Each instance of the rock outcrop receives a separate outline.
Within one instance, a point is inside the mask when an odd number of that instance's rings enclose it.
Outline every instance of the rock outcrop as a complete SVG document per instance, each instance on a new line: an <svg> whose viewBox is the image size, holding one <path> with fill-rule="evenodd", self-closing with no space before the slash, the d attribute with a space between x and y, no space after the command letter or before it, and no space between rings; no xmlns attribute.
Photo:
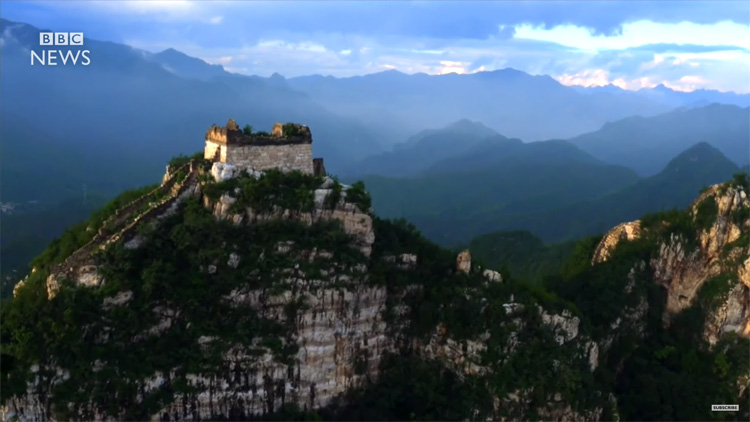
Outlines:
<svg viewBox="0 0 750 422"><path fill-rule="evenodd" d="M471 271L471 255L469 250L464 250L458 254L456 261L457 272L458 271L462 273L467 274Z"/></svg>
<svg viewBox="0 0 750 422"><path fill-rule="evenodd" d="M722 283L726 285L719 305L708 316L704 336L712 345L728 333L736 333L746 337L750 335L750 261L747 242L739 242L742 233L750 233L750 220L748 216L750 201L742 188L725 185L715 185L704 191L688 210L698 233L685 234L671 231L668 236L657 239L657 251L648 264L653 274L653 281L666 289L667 297L663 321L668 325L671 317L695 303L700 291L708 283ZM644 235L640 220L619 225L606 234L596 249L591 263L596 264L606 260L621 242L637 239ZM700 215L702 205L714 205L709 202L715 201L715 206L706 206L708 215ZM708 222L702 228L697 222ZM667 229L670 223L661 223Z"/></svg>

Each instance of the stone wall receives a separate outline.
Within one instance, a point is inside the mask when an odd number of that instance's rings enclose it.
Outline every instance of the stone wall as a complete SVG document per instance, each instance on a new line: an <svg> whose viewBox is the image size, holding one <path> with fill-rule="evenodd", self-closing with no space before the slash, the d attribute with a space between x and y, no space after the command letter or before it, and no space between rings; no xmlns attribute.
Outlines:
<svg viewBox="0 0 750 422"><path fill-rule="evenodd" d="M244 145L240 146L230 145L226 146L226 154L222 154L220 161L226 163L250 168L261 171L277 168L284 171L298 170L308 174L313 174L313 161L311 144L288 144L284 145ZM207 142L206 153L208 155L209 143Z"/></svg>
<svg viewBox="0 0 750 422"><path fill-rule="evenodd" d="M597 246L593 255L591 263L593 265L606 261L610 256L620 241L624 240L631 241L639 238L641 234L640 219L632 222L623 223L615 227L607 233L605 235Z"/></svg>
<svg viewBox="0 0 750 422"><path fill-rule="evenodd" d="M314 158L313 161L314 175L319 176L326 177L327 173L325 169L324 162L323 158Z"/></svg>
<svg viewBox="0 0 750 422"><path fill-rule="evenodd" d="M142 219L143 214L150 214L153 208L141 211L145 205L157 199L160 194L165 197L159 201L158 208L167 203L173 202L189 182L194 182L195 178L193 167L188 163L166 177L162 185L119 209L103 223L97 234L85 245L74 252L62 263L54 266L46 281L48 297L52 299L59 288L59 282L65 278L87 286L95 286L101 282L101 278L98 274L94 252L101 249L111 243L113 239L119 239L125 234L131 234ZM179 172L189 172L183 182L178 182L178 176Z"/></svg>
<svg viewBox="0 0 750 422"><path fill-rule="evenodd" d="M204 158L213 162L217 157L220 161L225 162L226 156L226 145L221 144L207 139L206 144L204 151ZM219 157L216 156L218 150L219 154Z"/></svg>

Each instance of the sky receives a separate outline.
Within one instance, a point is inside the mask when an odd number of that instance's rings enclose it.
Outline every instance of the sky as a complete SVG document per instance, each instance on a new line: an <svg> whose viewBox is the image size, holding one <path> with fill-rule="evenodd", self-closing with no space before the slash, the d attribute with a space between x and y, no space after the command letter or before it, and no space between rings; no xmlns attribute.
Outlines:
<svg viewBox="0 0 750 422"><path fill-rule="evenodd" d="M0 6L0 17L55 31L83 32L87 38L119 42L152 52L173 48L233 72L266 76L276 73L289 77L318 74L348 77L394 69L406 73L469 73L510 67L535 75L546 74L567 85L600 86L612 84L631 91L663 84L677 90L711 89L750 94L750 2L744 1L621 1L455 1L323 1L87 1L4 1Z"/></svg>

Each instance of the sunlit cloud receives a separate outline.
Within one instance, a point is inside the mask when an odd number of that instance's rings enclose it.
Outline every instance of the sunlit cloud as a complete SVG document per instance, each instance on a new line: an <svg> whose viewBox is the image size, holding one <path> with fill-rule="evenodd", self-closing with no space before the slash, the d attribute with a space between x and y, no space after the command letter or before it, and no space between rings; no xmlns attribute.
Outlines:
<svg viewBox="0 0 750 422"><path fill-rule="evenodd" d="M594 70L587 70L574 74L564 74L558 77L557 80L564 85L569 85L567 86L575 85L587 87L600 86L605 86L610 84L607 71L602 69L598 69Z"/></svg>

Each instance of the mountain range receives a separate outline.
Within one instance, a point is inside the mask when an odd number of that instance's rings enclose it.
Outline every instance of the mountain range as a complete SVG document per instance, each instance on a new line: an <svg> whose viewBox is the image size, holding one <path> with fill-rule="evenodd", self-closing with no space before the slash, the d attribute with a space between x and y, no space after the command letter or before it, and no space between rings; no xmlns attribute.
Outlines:
<svg viewBox="0 0 750 422"><path fill-rule="evenodd" d="M642 176L650 176L663 169L673 157L696 143L705 142L710 143L739 166L747 165L750 160L750 107L742 108L737 106L714 103L706 106L687 108L683 107L651 117L635 116L604 124L599 130L571 138L566 141L605 163L621 165L632 169ZM519 145L524 142L518 138L509 139L479 122L462 119L441 129L423 130L395 146L389 151L363 158L344 168L345 175L350 178L366 175L397 176L413 176L427 171L432 172L477 168L486 166L501 158L506 151L493 145ZM526 147L526 152L545 147Z"/></svg>
<svg viewBox="0 0 750 422"><path fill-rule="evenodd" d="M730 178L741 169L714 147L704 142L695 144L673 158L658 174L644 178L627 168L602 162L567 141L548 141L525 144L519 141L490 138L474 152L435 164L433 168L416 176L405 178L374 176L363 177L372 195L374 209L383 216L411 220L428 238L450 247L465 245L475 236L499 230L528 230L546 242L560 242L598 233L620 221L632 219L644 213L687 206L703 187Z"/></svg>
<svg viewBox="0 0 750 422"><path fill-rule="evenodd" d="M239 75L173 49L153 53L112 42L86 39L86 48L92 52L90 66L30 66L30 51L38 48L40 29L28 24L1 19L0 26L3 41L0 109L2 114L2 175L5 181L3 201L39 200L53 203L71 198L86 184L89 191L106 197L153 179L161 170L162 163L175 152L193 153L195 134L204 131L207 123L224 121L228 115L261 131L279 120L300 122L313 128L315 154L326 157L326 166L334 173L346 173L350 162L387 151L390 147L429 127L439 127L464 118L480 122L506 136L526 141L571 137L599 129L604 123L634 115L649 116L703 101L716 101L732 104L745 102L750 96L708 91L672 94L664 86L653 91L670 95L668 102L644 91L618 93L593 88L588 90L565 86L548 76L535 76L513 69L462 75L408 75L394 71L344 78L315 75L287 79L277 73L269 77Z"/></svg>
<svg viewBox="0 0 750 422"><path fill-rule="evenodd" d="M598 131L577 136L568 140L598 158L610 163L624 165L632 168L642 175L653 175L663 168L672 157L692 144L699 142L707 142L714 146L738 165L746 165L750 159L750 107L742 107L715 103L706 106L690 108L680 108L670 112L651 117L634 116L606 124Z"/></svg>

